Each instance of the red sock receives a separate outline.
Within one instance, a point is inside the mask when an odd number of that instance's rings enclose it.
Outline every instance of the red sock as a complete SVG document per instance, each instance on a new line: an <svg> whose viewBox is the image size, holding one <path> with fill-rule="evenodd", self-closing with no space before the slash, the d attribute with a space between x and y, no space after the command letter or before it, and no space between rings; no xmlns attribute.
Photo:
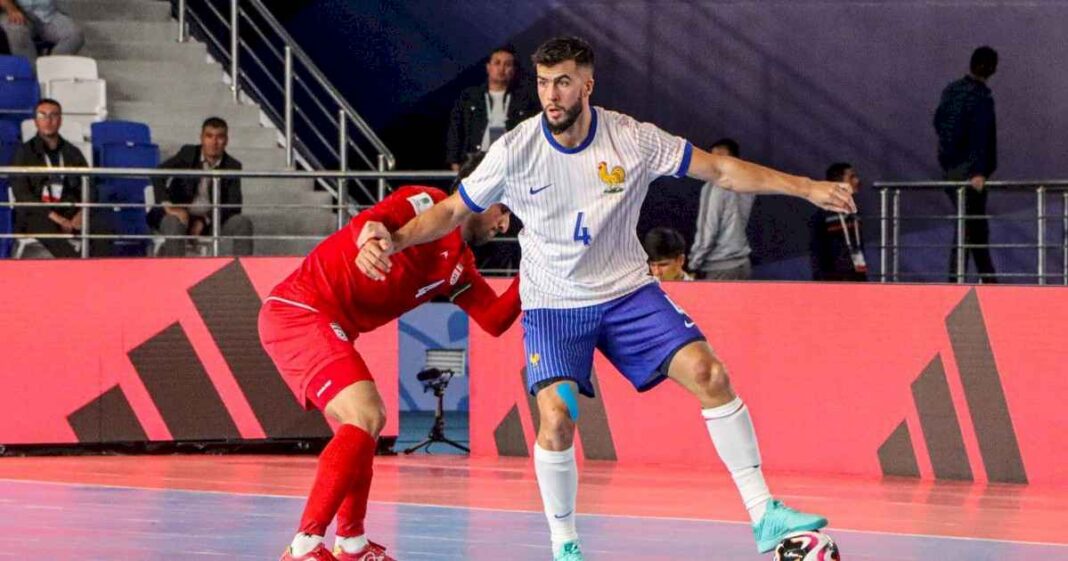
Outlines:
<svg viewBox="0 0 1068 561"><path fill-rule="evenodd" d="M371 472L371 466L376 445L374 439L365 431L355 426L346 424L341 426L333 438L320 455L317 474L304 511L299 529L300 533L322 536L345 498L356 484L366 478L369 486Z"/></svg>
<svg viewBox="0 0 1068 561"><path fill-rule="evenodd" d="M368 461L366 475L356 479L338 510L337 517L337 536L342 537L357 537L365 535L364 522L373 473L373 464Z"/></svg>

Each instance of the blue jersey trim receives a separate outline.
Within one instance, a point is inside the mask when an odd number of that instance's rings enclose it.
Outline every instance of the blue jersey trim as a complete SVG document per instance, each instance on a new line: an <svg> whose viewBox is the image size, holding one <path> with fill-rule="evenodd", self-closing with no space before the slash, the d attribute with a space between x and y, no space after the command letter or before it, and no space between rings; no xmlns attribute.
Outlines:
<svg viewBox="0 0 1068 561"><path fill-rule="evenodd" d="M678 171L673 176L677 178L682 178L687 175L691 162L693 147L691 142L687 141L684 150Z"/></svg>
<svg viewBox="0 0 1068 561"><path fill-rule="evenodd" d="M590 129L586 138L577 146L573 148L566 147L558 143L553 136L549 129L547 118L543 112L541 122L543 134L550 145L559 152L567 154L575 154L581 152L590 145L596 136L598 121L598 113L596 108L591 107L591 122Z"/></svg>
<svg viewBox="0 0 1068 561"><path fill-rule="evenodd" d="M481 207L473 201L467 193L465 186L461 182L459 189L459 193L462 199L469 208L473 211L477 213L481 213L485 211L485 209Z"/></svg>

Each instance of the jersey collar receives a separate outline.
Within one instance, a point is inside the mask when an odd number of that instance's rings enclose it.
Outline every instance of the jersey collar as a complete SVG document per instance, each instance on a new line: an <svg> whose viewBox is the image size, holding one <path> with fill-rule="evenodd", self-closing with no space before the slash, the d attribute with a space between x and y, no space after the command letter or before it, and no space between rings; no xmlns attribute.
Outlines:
<svg viewBox="0 0 1068 561"><path fill-rule="evenodd" d="M596 108L591 106L591 122L587 137L577 146L573 148L566 147L557 142L550 131L548 125L547 117L542 112L541 127L544 135L549 144L558 151L565 154L575 154L581 152L591 144L596 135L598 122L598 112Z"/></svg>

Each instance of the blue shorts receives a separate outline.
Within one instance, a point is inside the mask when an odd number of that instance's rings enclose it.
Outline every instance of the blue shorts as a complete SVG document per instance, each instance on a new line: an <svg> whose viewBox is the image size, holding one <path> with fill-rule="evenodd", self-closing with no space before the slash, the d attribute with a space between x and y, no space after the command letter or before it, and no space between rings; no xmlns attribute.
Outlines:
<svg viewBox="0 0 1068 561"><path fill-rule="evenodd" d="M591 378L594 348L599 349L638 391L647 391L665 379L670 360L679 349L691 342L705 338L687 314L672 302L657 283L652 283L624 296L605 303L581 308L559 309L540 308L525 311L522 319L526 357L526 374L528 389L533 395L542 387L560 380L574 380L582 394L593 397L594 393Z"/></svg>

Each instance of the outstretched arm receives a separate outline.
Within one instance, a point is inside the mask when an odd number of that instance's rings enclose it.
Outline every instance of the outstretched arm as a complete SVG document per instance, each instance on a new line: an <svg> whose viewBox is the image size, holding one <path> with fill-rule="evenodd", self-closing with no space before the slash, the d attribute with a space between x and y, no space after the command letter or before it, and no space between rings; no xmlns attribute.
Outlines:
<svg viewBox="0 0 1068 561"><path fill-rule="evenodd" d="M429 242L439 239L454 230L472 212L457 193L436 204L429 210L419 215L391 234L384 228L375 233L376 237L366 239L362 232L359 241L360 251L356 261L357 267L366 275L375 280L384 280L391 267L389 256L411 246Z"/></svg>
<svg viewBox="0 0 1068 561"><path fill-rule="evenodd" d="M515 277L505 292L498 296L495 292L476 271L471 277L470 282L452 297L452 301L462 309L485 331L495 337L502 335L517 319L521 311L519 292L519 276Z"/></svg>
<svg viewBox="0 0 1068 561"><path fill-rule="evenodd" d="M696 178L714 183L720 187L741 193L768 193L790 195L803 198L824 209L838 212L855 213L856 208L850 187L846 184L818 181L785 173L729 156L711 154L695 147L692 153L692 158L687 175Z"/></svg>

